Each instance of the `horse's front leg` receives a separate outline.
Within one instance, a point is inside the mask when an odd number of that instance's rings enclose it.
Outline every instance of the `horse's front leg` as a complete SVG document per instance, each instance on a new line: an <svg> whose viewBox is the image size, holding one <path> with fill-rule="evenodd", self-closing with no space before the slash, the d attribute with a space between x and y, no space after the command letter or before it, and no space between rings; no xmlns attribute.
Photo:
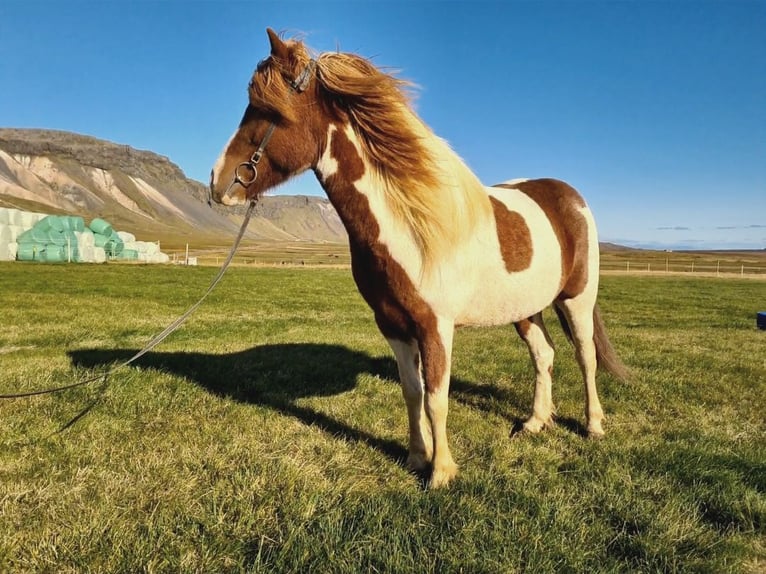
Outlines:
<svg viewBox="0 0 766 574"><path fill-rule="evenodd" d="M397 339L387 338L396 358L404 399L407 407L409 427L409 452L406 464L410 470L419 471L426 469L431 462L433 455L433 441L429 422L425 415L424 404L424 386L421 374L420 363L420 353L417 342L413 339L407 342Z"/></svg>
<svg viewBox="0 0 766 574"><path fill-rule="evenodd" d="M457 466L452 457L448 443L446 426L448 410L448 397L450 378L452 345L454 330L454 322L439 320L435 328L421 328L418 333L419 345L422 360L425 391L425 411L430 423L433 442L432 474L430 484L432 488L446 486L457 474Z"/></svg>

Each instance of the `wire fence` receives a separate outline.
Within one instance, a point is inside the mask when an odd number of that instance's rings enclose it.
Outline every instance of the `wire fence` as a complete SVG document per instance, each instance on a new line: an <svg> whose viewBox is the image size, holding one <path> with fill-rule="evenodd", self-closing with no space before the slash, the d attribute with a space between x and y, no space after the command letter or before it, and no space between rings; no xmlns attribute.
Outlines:
<svg viewBox="0 0 766 574"><path fill-rule="evenodd" d="M606 271L633 273L644 273L691 274L725 276L760 276L766 278L766 258L763 263L746 261L718 260L689 260L668 258L663 260L659 259L651 260L629 259L602 261L601 270Z"/></svg>

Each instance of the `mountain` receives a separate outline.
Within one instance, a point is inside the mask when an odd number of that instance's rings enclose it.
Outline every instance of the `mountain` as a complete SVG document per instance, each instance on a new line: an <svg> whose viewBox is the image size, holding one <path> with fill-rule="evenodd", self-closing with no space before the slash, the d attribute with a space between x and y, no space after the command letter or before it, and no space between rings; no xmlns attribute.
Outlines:
<svg viewBox="0 0 766 574"><path fill-rule="evenodd" d="M232 208L214 204L212 208L207 205L208 191L204 184L187 178L180 168L164 156L79 134L51 130L0 128L0 205L47 213L81 215L87 220L100 217L110 221L116 228L169 243L228 244L241 224L244 208ZM340 218L326 198L299 196L266 196L261 199L248 227L246 238L256 240L347 242L347 237Z"/></svg>

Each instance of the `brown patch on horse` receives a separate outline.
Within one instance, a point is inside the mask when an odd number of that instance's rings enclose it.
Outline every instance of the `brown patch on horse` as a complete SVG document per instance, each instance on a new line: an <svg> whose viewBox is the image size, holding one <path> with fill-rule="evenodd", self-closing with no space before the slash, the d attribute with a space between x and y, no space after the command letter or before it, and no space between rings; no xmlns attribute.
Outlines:
<svg viewBox="0 0 766 574"><path fill-rule="evenodd" d="M355 147L342 130L338 129L333 132L330 148L331 156L339 163L339 170L324 180L324 186L330 199L348 231L352 265L352 275L362 296L374 312L376 322L382 334L386 337L404 341L419 340L427 391L434 391L447 367L446 354L439 335L437 318L430 306L422 298L406 272L391 255L387 246L379 242L380 229L370 207L368 199L353 185L364 173L364 165Z"/></svg>
<svg viewBox="0 0 766 574"><path fill-rule="evenodd" d="M587 205L576 190L564 182L553 179L538 179L509 184L499 184L494 187L520 190L536 202L544 212L550 221L561 248L562 270L562 277L560 298L573 298L584 290L588 280L588 226L585 217L578 211Z"/></svg>
<svg viewBox="0 0 766 574"><path fill-rule="evenodd" d="M364 175L365 167L363 160L359 155L357 149L349 139L345 132L340 129L336 129L333 133L332 139L330 143L330 156L337 161L339 165L343 165L343 172L342 176L345 182L350 184L358 180Z"/></svg>
<svg viewBox="0 0 766 574"><path fill-rule="evenodd" d="M496 223L497 232L501 253L506 269L509 273L521 271L528 269L532 261L533 249L530 230L522 216L516 212L510 210L500 201L494 197L490 197Z"/></svg>

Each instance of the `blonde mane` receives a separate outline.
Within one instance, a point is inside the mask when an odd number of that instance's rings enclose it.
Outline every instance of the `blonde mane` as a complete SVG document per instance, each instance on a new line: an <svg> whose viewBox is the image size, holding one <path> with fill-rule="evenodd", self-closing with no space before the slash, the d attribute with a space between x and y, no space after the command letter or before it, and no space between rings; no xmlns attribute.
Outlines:
<svg viewBox="0 0 766 574"><path fill-rule="evenodd" d="M345 53L324 53L317 57L316 73L319 99L333 115L347 121L357 133L363 152L383 185L389 206L396 217L408 226L419 249L426 268L443 259L474 230L482 215L489 213L490 205L482 184L444 140L437 138L412 110L410 96L412 84L381 71L365 58ZM290 49L290 61L287 66L276 66L271 57L259 65L250 87L250 103L280 115L289 121L292 116L287 95L289 87L283 78L292 78L307 65L311 57L302 42L292 40L287 42ZM282 81L276 81L276 76L282 76Z"/></svg>

